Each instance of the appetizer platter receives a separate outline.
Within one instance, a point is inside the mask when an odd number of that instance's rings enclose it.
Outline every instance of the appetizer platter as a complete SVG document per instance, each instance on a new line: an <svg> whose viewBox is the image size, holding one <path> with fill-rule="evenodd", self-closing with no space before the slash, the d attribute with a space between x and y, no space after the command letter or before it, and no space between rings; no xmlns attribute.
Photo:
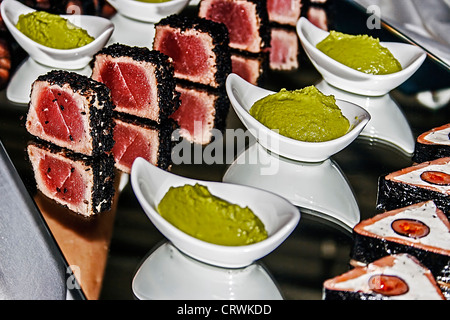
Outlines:
<svg viewBox="0 0 450 320"><path fill-rule="evenodd" d="M116 0L69 2L4 0L0 3L6 64L0 102L0 139L27 191L15 196L27 201L31 196L36 208L28 213L42 218L72 282L65 287L74 299L277 299L300 300L329 299L450 299L450 165L449 100L441 108L430 110L416 98L420 92L438 92L449 87L449 70L427 57L426 51L382 28L368 28L368 15L352 1L189 0ZM54 24L50 29L35 30Z"/></svg>

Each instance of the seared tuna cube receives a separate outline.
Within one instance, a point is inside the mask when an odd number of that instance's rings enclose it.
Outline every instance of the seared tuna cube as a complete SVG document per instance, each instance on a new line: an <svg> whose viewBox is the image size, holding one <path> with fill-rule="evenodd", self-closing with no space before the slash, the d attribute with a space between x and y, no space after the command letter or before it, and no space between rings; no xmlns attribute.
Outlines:
<svg viewBox="0 0 450 320"><path fill-rule="evenodd" d="M115 111L125 113L154 121L159 123L167 119L170 114L174 112L176 102L174 94L175 85L173 65L171 59L167 56L157 51L153 51L143 47L132 47L120 44L113 44L97 53L94 57L92 65L92 78L105 84L111 91L112 100L116 107Z"/></svg>
<svg viewBox="0 0 450 320"><path fill-rule="evenodd" d="M217 88L224 88L226 77L231 71L231 61L229 47L229 36L226 27L222 24L209 20L196 17L187 17L180 15L173 15L163 19L155 25L155 35L153 45L153 49L161 52L172 58L175 71L175 78Z"/></svg>
<svg viewBox="0 0 450 320"><path fill-rule="evenodd" d="M268 13L269 21L284 25L296 26L298 20L300 19L302 6L302 0L267 0L267 9Z"/></svg>
<svg viewBox="0 0 450 320"><path fill-rule="evenodd" d="M181 105L171 117L178 123L180 136L193 143L205 145L212 141L213 135L213 129L224 131L226 124L226 119L229 109L229 102L226 94L215 91L178 84L176 89L180 94Z"/></svg>
<svg viewBox="0 0 450 320"><path fill-rule="evenodd" d="M246 51L254 53L259 53L270 46L270 40L269 21L267 11L266 2L257 0L201 0L198 15L203 18L209 19L213 21L224 23L228 29L230 40L230 47L233 49Z"/></svg>
<svg viewBox="0 0 450 320"><path fill-rule="evenodd" d="M433 200L440 209L450 218L450 157L445 157L411 166L379 177L377 201L377 209L390 210L420 202L422 201Z"/></svg>
<svg viewBox="0 0 450 320"><path fill-rule="evenodd" d="M73 72L61 71L53 71L38 77L32 86L29 107L26 122L26 128L29 133L41 139L82 154L94 156L109 152L114 144L112 116L113 110L109 89L103 84L87 77Z"/></svg>
<svg viewBox="0 0 450 320"><path fill-rule="evenodd" d="M112 156L105 154L94 158L71 152L69 150L57 147L51 144L33 142L28 145L27 150L29 159L32 165L37 187L44 195L76 213L86 216L92 216L111 209L114 193L114 160Z"/></svg>
<svg viewBox="0 0 450 320"><path fill-rule="evenodd" d="M132 164L137 157L142 157L154 165L166 170L170 167L171 159L171 135L174 129L173 122L169 122L156 126L139 121L140 119L134 119L123 117L114 117L115 127L114 134L115 144L112 152L115 160L115 164L116 168L123 172L130 173Z"/></svg>
<svg viewBox="0 0 450 320"><path fill-rule="evenodd" d="M246 54L243 52L233 52L231 56L232 62L232 72L238 75L247 81L255 85L257 85L261 83L267 71L269 63L269 58L267 54L252 55Z"/></svg>

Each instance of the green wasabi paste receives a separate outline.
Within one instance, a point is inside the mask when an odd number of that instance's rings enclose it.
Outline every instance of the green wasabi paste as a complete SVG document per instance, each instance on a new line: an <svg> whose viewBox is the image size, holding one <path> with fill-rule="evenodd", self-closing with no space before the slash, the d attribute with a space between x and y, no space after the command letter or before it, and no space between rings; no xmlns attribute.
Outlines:
<svg viewBox="0 0 450 320"><path fill-rule="evenodd" d="M265 97L254 103L250 110L251 115L267 127L273 130L279 130L280 134L293 139L310 142L321 142L331 140L337 138L346 134L350 126L349 120L343 115L340 109L336 104L334 96L326 96L314 86L311 86L301 89L290 91L283 89L279 92Z"/></svg>
<svg viewBox="0 0 450 320"><path fill-rule="evenodd" d="M389 50L380 44L379 39L366 35L351 35L342 33L335 31L330 31L330 34L323 40L317 44L317 48L335 60L345 65L354 69L365 73L378 75L394 73L402 70L402 66Z"/></svg>
<svg viewBox="0 0 450 320"><path fill-rule="evenodd" d="M238 205L230 203L211 194L207 187L197 184L193 185L186 185L179 187L171 187L165 195L158 205L158 211L162 217L179 229L188 234L203 241L221 245L232 246L246 245L258 242L267 238L267 232L261 220L247 207L243 208Z"/></svg>
<svg viewBox="0 0 450 320"><path fill-rule="evenodd" d="M83 29L74 25L67 20L58 15L48 13L44 11L35 11L30 13L20 15L16 27L29 38L45 46L58 49L71 49L81 47L95 40Z"/></svg>

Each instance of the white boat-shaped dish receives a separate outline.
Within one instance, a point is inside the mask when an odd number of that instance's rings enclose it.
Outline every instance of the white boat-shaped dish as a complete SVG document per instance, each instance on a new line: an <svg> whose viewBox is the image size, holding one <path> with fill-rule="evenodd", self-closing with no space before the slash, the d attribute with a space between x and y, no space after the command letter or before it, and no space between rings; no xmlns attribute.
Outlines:
<svg viewBox="0 0 450 320"><path fill-rule="evenodd" d="M256 263L241 269L228 269L204 264L182 253L169 242L165 242L151 252L140 266L132 281L132 289L135 296L142 300L281 300L282 296L270 275L260 264Z"/></svg>
<svg viewBox="0 0 450 320"><path fill-rule="evenodd" d="M317 27L306 18L302 17L297 24L297 32L304 50L314 66L327 82L332 85L343 90L353 93L370 96L380 96L388 93L400 85L413 75L422 64L426 57L426 52L418 46L403 43L391 42L381 42L380 44L390 50L402 66L403 70L391 74L383 75L379 75L367 74L351 68L333 59L315 47L318 43L328 36L329 32L323 30Z"/></svg>
<svg viewBox="0 0 450 320"><path fill-rule="evenodd" d="M156 3L144 2L133 0L107 0L119 13L129 18L145 22L153 23L157 23L163 18L170 15L179 13L189 4L189 0L168 0L170 1Z"/></svg>
<svg viewBox="0 0 450 320"><path fill-rule="evenodd" d="M250 115L249 110L256 101L274 92L255 86L235 74L231 74L227 77L226 84L226 90L231 103L240 120L263 147L277 154L294 160L306 162L322 162L343 149L356 139L370 119L370 114L364 109L352 103L340 100L336 101L343 114L350 122L350 130L343 136L333 140L322 142L306 142L297 140L283 136L265 126Z"/></svg>
<svg viewBox="0 0 450 320"><path fill-rule="evenodd" d="M300 219L300 211L287 200L273 193L251 187L217 182L203 181L182 177L163 170L151 164L142 158L137 158L133 164L130 177L133 190L141 206L156 228L182 252L200 261L217 266L231 268L239 268L247 266L270 253L282 243L296 227ZM212 194L225 200L244 207L248 206L263 222L268 233L268 238L257 243L240 246L226 246L209 243L198 239L183 232L164 219L157 211L157 206L162 198L172 186L181 186L196 183L206 186Z"/></svg>
<svg viewBox="0 0 450 320"><path fill-rule="evenodd" d="M14 38L19 44L30 56L33 60L44 65L55 68L74 69L82 69L90 62L94 54L105 46L114 30L114 26L112 22L102 17L86 15L60 15L65 18L75 25L86 30L95 40L83 47L71 49L57 49L48 47L38 43L27 37L15 27L20 15L35 11L34 9L30 8L15 0L4 0L1 4L1 14L6 26Z"/></svg>

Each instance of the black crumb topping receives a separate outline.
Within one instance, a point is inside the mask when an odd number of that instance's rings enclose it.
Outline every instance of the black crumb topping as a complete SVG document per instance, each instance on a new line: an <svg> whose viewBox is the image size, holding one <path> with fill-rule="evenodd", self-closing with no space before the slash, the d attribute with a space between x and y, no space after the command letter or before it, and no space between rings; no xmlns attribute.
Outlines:
<svg viewBox="0 0 450 320"><path fill-rule="evenodd" d="M415 162L420 163L434 160L440 158L446 157L450 157L450 146L446 145L430 144L423 144L416 141L415 146L415 150L412 159Z"/></svg>
<svg viewBox="0 0 450 320"><path fill-rule="evenodd" d="M51 153L61 155L74 162L81 162L85 167L89 167L93 172L93 188L90 199L87 201L91 201L93 210L92 214L97 214L111 209L115 191L114 184L115 174L114 159L111 154L102 154L96 157L87 156L55 145L51 143L45 142L36 138L35 140L30 142L39 148Z"/></svg>
<svg viewBox="0 0 450 320"><path fill-rule="evenodd" d="M86 97L88 102L90 135L92 138L93 151L92 156L97 156L103 153L109 153L114 145L113 132L113 126L112 117L114 106L111 99L110 90L102 83L80 74L62 70L53 70L46 74L39 76L35 81L42 81L46 82L50 85L56 85L61 87L67 85L72 89L74 94L79 94Z"/></svg>
<svg viewBox="0 0 450 320"><path fill-rule="evenodd" d="M171 58L161 52L155 50L151 50L145 47L130 46L122 44L115 43L103 49L94 55L91 65L94 69L95 61L98 55L108 55L114 58L123 57L129 57L135 61L151 63L155 68L155 75L157 83L157 87L159 106L159 116L158 123L166 121L170 115L178 108L179 104L178 96L175 92L175 88L176 84L174 76L174 67Z"/></svg>
<svg viewBox="0 0 450 320"><path fill-rule="evenodd" d="M223 88L225 85L226 77L232 72L231 55L229 45L229 35L228 30L225 24L196 16L192 17L188 17L180 14L174 14L159 21L155 26L157 31L159 26L168 26L172 28L180 29L182 31L193 29L202 33L208 34L212 39L213 46L212 50L216 56L216 67L215 78L219 88Z"/></svg>

